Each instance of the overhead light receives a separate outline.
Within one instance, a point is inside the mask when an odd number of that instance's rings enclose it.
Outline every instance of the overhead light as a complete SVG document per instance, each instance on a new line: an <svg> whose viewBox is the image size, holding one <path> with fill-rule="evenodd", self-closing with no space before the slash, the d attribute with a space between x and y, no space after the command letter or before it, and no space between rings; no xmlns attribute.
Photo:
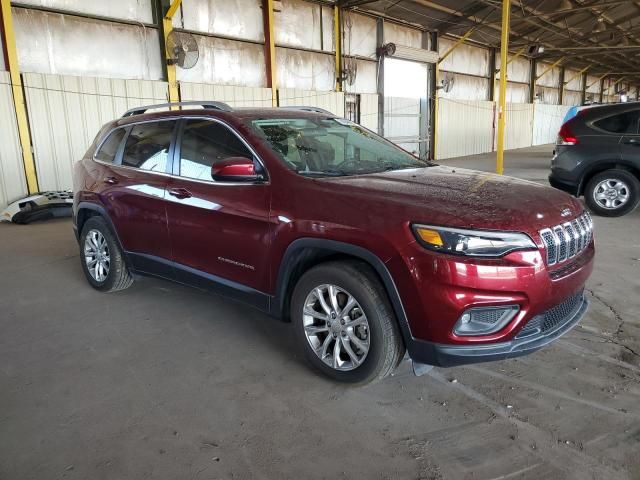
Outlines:
<svg viewBox="0 0 640 480"><path fill-rule="evenodd" d="M539 55L543 53L545 49L543 45L536 44L532 44L527 48L527 52L529 56L534 56Z"/></svg>

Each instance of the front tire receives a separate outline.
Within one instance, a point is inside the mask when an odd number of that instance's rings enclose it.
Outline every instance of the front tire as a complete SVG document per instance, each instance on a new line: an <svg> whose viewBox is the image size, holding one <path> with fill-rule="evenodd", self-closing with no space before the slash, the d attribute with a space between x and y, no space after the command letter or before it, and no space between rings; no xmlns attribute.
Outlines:
<svg viewBox="0 0 640 480"><path fill-rule="evenodd" d="M393 311L390 305L385 291L374 272L368 265L356 261L327 262L311 269L301 277L294 290L291 303L291 316L294 326L296 339L309 363L325 375L340 382L365 384L381 380L391 373L403 358L405 350Z"/></svg>
<svg viewBox="0 0 640 480"><path fill-rule="evenodd" d="M111 292L126 289L133 283L133 279L126 265L123 254L114 235L103 218L96 216L89 218L84 224L80 237L80 258L83 271L90 285L97 290L105 292Z"/></svg>
<svg viewBox="0 0 640 480"><path fill-rule="evenodd" d="M636 208L640 200L640 183L636 177L631 173L627 171L618 169L612 169L600 173L594 176L588 183L585 190L585 200L590 210L598 215L608 217L616 217L626 215Z"/></svg>

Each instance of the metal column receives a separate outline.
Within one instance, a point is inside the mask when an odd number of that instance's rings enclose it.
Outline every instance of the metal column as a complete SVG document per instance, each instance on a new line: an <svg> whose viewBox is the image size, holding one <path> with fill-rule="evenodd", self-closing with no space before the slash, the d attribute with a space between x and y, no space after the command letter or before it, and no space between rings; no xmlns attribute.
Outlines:
<svg viewBox="0 0 640 480"><path fill-rule="evenodd" d="M378 134L384 137L384 115L385 107L384 84L384 55L378 55L378 62L377 88L378 98ZM377 48L381 48L384 43L384 21L378 17L377 22L376 37L377 35Z"/></svg>
<svg viewBox="0 0 640 480"><path fill-rule="evenodd" d="M509 28L510 26L510 0L503 0L502 13L501 46L501 68L499 97L498 116L497 148L496 165L496 173L500 174L504 174L504 148L506 120L506 98L507 76L507 71L506 67L508 59Z"/></svg>
<svg viewBox="0 0 640 480"><path fill-rule="evenodd" d="M172 20L173 17L182 3L182 0L173 0L162 20L165 49L166 68L169 93L169 102L179 102L180 98L175 65L171 60L169 53L166 49L167 38L173 29Z"/></svg>
<svg viewBox="0 0 640 480"><path fill-rule="evenodd" d="M333 7L334 11L334 32L335 54L335 73L336 81L335 88L337 92L342 91L343 73L342 50L342 24L341 11L340 6L336 5Z"/></svg>
<svg viewBox="0 0 640 480"><path fill-rule="evenodd" d="M263 10L263 18L265 41L265 59L267 83L267 87L271 89L272 97L272 106L277 108L278 104L277 88L276 69L276 61L275 38L274 31L273 0L263 0L262 4Z"/></svg>
<svg viewBox="0 0 640 480"><path fill-rule="evenodd" d="M22 153L23 164L29 193L36 193L39 189L35 163L31 146L31 139L23 90L19 67L12 17L10 0L0 0L0 18L2 22L2 37L5 49L7 67L9 71L19 137Z"/></svg>

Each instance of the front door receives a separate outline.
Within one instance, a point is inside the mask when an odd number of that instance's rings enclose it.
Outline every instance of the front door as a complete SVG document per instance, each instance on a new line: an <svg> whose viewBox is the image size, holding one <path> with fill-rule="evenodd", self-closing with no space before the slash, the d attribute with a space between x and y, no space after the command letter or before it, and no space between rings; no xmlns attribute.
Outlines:
<svg viewBox="0 0 640 480"><path fill-rule="evenodd" d="M227 126L217 121L199 118L183 120L175 158L174 174L167 188L167 206L169 231L177 279L190 283L221 290L226 294L263 306L269 287L268 263L270 243L269 212L270 187L267 180L253 183L212 181L211 168L215 162L231 157L246 157L252 159L262 168L257 158L242 140Z"/></svg>

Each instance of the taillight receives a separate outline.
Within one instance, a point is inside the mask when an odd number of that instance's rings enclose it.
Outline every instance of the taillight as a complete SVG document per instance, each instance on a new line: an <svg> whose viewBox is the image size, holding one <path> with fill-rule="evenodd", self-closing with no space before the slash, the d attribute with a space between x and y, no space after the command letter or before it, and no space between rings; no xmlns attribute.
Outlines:
<svg viewBox="0 0 640 480"><path fill-rule="evenodd" d="M559 145L576 145L579 141L569 126L570 122L565 122L561 127L558 136L556 144Z"/></svg>

